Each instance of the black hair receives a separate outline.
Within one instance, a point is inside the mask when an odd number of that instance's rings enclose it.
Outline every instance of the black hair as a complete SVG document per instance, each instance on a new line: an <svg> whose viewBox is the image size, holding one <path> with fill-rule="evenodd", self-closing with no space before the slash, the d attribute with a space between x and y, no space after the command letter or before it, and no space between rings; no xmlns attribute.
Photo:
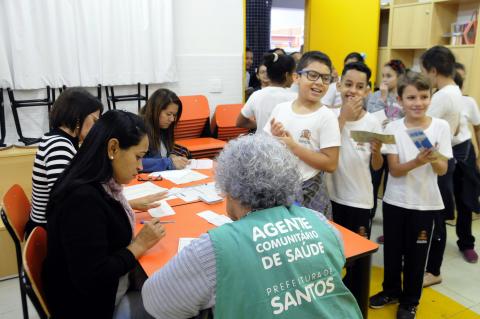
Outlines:
<svg viewBox="0 0 480 319"><path fill-rule="evenodd" d="M93 183L104 183L110 180L113 176L113 170L111 162L108 156L108 141L114 138L118 140L120 149L124 150L139 144L141 140L146 134L146 129L142 119L139 116L129 112L117 110L112 110L105 113L93 126L79 150L57 181L51 193L49 203L55 203L55 201L63 198L74 189L82 185Z"/></svg>
<svg viewBox="0 0 480 319"><path fill-rule="evenodd" d="M297 72L299 72L306 68L308 65L314 62L318 62L323 64L327 66L330 70L331 73L332 67L332 63L330 59L325 53L318 51L310 51L303 54L297 65Z"/></svg>
<svg viewBox="0 0 480 319"><path fill-rule="evenodd" d="M352 59L356 59L358 63L359 62L365 62L364 56L361 54L357 52L351 52L346 56L344 60L344 64L345 64L347 60Z"/></svg>
<svg viewBox="0 0 480 319"><path fill-rule="evenodd" d="M371 76L371 71L370 69L365 63L361 62L351 62L353 63L346 64L343 69L342 73L342 77L350 70L356 70L360 72L365 73L366 77L366 82L368 86Z"/></svg>
<svg viewBox="0 0 480 319"><path fill-rule="evenodd" d="M455 73L454 78L453 78L456 85L461 89L463 89L464 79L458 71L455 71Z"/></svg>
<svg viewBox="0 0 480 319"><path fill-rule="evenodd" d="M406 68L403 62L400 60L393 59L386 63L384 66L388 66L389 67L399 76L406 73Z"/></svg>
<svg viewBox="0 0 480 319"><path fill-rule="evenodd" d="M442 46L434 46L422 54L421 59L422 65L428 72L435 68L436 72L441 75L449 77L453 77L455 69L455 57L450 49L446 47Z"/></svg>
<svg viewBox="0 0 480 319"><path fill-rule="evenodd" d="M397 91L399 97L402 98L403 93L406 87L410 85L414 86L418 91L427 91L431 92L431 84L429 78L424 75L420 73L412 71L409 71L404 74L400 76L398 80Z"/></svg>
<svg viewBox="0 0 480 319"><path fill-rule="evenodd" d="M168 153L171 153L174 147L174 127L178 122L182 114L182 103L178 96L173 91L164 88L160 88L151 95L140 111L140 113L145 123L148 132L150 144L149 145L149 150L154 153L159 153L161 142L163 142ZM161 111L167 108L172 103L178 105L178 111L174 122L166 129L161 129L159 120Z"/></svg>
<svg viewBox="0 0 480 319"><path fill-rule="evenodd" d="M463 70L465 72L466 70L464 64L463 64L459 62L455 62L455 69Z"/></svg>
<svg viewBox="0 0 480 319"><path fill-rule="evenodd" d="M286 54L286 53L284 49L280 48L275 48L270 50L269 49L268 53L275 53L275 51L278 51L276 50L281 51L285 56Z"/></svg>
<svg viewBox="0 0 480 319"><path fill-rule="evenodd" d="M73 131L82 127L85 119L88 115L97 111L101 114L103 111L103 105L99 100L83 88L68 88L61 93L54 103L50 115L50 124L52 128L57 128L64 126Z"/></svg>
<svg viewBox="0 0 480 319"><path fill-rule="evenodd" d="M267 68L267 74L269 78L272 83L280 84L284 84L286 81L286 73L293 73L295 70L295 63L294 59L290 56L286 55L282 55L274 53L268 53L264 55L263 63Z"/></svg>
<svg viewBox="0 0 480 319"><path fill-rule="evenodd" d="M246 52L253 52L252 49L251 49L248 47L246 47Z"/></svg>

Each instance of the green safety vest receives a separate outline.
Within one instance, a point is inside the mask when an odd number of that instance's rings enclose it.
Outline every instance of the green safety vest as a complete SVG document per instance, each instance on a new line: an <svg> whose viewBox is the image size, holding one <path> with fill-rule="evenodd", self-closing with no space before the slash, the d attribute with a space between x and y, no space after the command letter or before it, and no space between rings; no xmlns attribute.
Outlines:
<svg viewBox="0 0 480 319"><path fill-rule="evenodd" d="M270 318L363 318L353 296L343 283L341 277L341 271L345 262L341 243L331 227L319 219L314 212L306 208L294 206L288 208L280 206L273 208L253 212L233 223L227 224L209 231L209 235L215 251L217 284L216 289L215 317L220 319L237 318L261 319Z"/></svg>

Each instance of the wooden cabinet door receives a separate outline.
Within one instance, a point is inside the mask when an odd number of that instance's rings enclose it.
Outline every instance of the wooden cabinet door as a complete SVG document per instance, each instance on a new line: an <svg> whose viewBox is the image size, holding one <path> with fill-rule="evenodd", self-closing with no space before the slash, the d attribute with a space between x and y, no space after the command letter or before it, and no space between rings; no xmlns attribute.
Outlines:
<svg viewBox="0 0 480 319"><path fill-rule="evenodd" d="M423 4L414 4L406 6L398 6L393 8L392 27L392 43L391 41L392 48L424 48L429 46L431 20L432 4L430 3Z"/></svg>

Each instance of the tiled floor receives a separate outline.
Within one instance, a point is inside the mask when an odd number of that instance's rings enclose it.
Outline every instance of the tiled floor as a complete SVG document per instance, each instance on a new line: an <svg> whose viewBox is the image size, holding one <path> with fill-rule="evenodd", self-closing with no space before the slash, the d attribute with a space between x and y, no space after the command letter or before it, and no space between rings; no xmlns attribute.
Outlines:
<svg viewBox="0 0 480 319"><path fill-rule="evenodd" d="M442 267L442 271L443 283L431 287L468 308L480 314L480 263L470 264L465 261L459 251L456 244L457 239L454 226L447 225L447 244ZM382 232L382 215L380 209L376 215L373 224L372 234L371 238L376 239ZM473 227L473 234L476 238L477 247L476 248L477 253L480 253L480 216L474 215ZM373 257L373 264L378 266L383 267L383 245ZM381 206L381 200L378 205Z"/></svg>
<svg viewBox="0 0 480 319"><path fill-rule="evenodd" d="M447 244L442 271L443 281L441 284L434 286L437 291L449 297L468 308L480 314L480 263L474 264L470 264L464 261L457 248L456 243L455 227L447 226L448 235ZM18 277L10 280L0 281L0 319L18 319L22 318L21 306L18 281ZM372 234L372 238L377 238L381 233L381 210L374 219ZM383 267L383 246L379 250L373 257L373 264L378 266ZM476 219L473 223L473 232L479 242L480 240L480 219ZM38 315L31 304L29 304L29 313L31 319L37 319ZM458 316L451 317L455 319L461 319L461 314ZM478 248L476 252L480 252Z"/></svg>

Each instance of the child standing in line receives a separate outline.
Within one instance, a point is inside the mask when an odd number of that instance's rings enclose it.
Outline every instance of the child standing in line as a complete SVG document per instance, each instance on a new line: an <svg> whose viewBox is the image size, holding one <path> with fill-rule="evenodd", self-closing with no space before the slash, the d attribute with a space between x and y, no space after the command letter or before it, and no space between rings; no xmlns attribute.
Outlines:
<svg viewBox="0 0 480 319"><path fill-rule="evenodd" d="M478 210L478 199L480 194L478 190L479 178L475 162L475 156L471 140L471 136L464 110L465 101L460 88L456 85L454 78L456 61L453 52L444 46L434 46L426 51L421 57L422 72L429 77L433 87L438 89L432 98L431 105L428 111L428 115L444 119L449 123L451 132L451 140L453 151L453 158L449 162L449 168L446 175L439 178L438 182L445 207L443 213L438 215L435 224L435 231L429 255L426 277L424 279L426 286L437 283L441 281L440 271L446 244L446 231L445 220L454 219L456 209L457 215L456 231L458 238L457 245L466 262L474 263L478 261L478 255L474 248L475 238L472 233L472 211Z"/></svg>
<svg viewBox="0 0 480 319"><path fill-rule="evenodd" d="M342 104L340 111L339 120L341 135L341 148L337 170L330 174L326 174L326 180L332 206L333 221L366 238L370 238L370 215L373 204L372 192L373 188L370 171L371 166L375 171L382 167L383 159L380 149L382 144L378 140L373 140L369 143L360 143L353 140L350 136L352 131L364 131L378 133L382 132L381 125L373 115L364 110L364 99L369 93L368 83L372 72L364 63L355 62L346 65L343 70L341 80L338 84L338 90L341 94ZM350 267L347 267L347 271L343 281L348 288L352 287L352 279L355 275Z"/></svg>
<svg viewBox="0 0 480 319"><path fill-rule="evenodd" d="M405 118L389 123L384 133L395 135L396 144L385 146L390 172L383 203L384 257L384 273L383 290L370 298L370 308L381 308L388 304L400 303L397 312L397 319L411 319L415 318L422 290L423 278L435 215L440 213L444 206L437 182L437 176L444 175L448 169L447 160L436 156L436 151L448 158L452 157L449 125L446 121L425 115L430 103L431 88L428 79L421 74L410 72L400 78L398 89L399 100L405 112ZM411 128L421 128L435 148L419 151L406 131Z"/></svg>
<svg viewBox="0 0 480 319"><path fill-rule="evenodd" d="M251 129L256 129L259 134L262 130L265 125L272 111L277 104L295 99L296 94L288 89L291 85L293 81L292 77L295 70L295 61L291 56L285 55L280 55L276 53L269 53L265 55L263 63L266 67L268 78L270 81L270 85L255 92L251 95L245 104L237 118L236 126Z"/></svg>
<svg viewBox="0 0 480 319"><path fill-rule="evenodd" d="M376 117L379 121L384 129L389 122L400 119L404 117L404 113L402 108L398 102L397 87L399 77L407 71L402 61L398 60L391 60L383 66L382 73L382 82L379 90L369 96L367 104L367 111ZM382 168L378 170L371 170L373 189L373 200L374 204L371 211L372 219L375 215L377 206L377 201L379 189L383 176L383 192L384 194L388 179L388 162L384 154L384 162ZM383 236L381 236L376 240L380 243L383 243Z"/></svg>
<svg viewBox="0 0 480 319"><path fill-rule="evenodd" d="M298 85L299 89L296 100L279 104L275 107L269 120L264 127L264 131L280 138L299 159L299 168L303 181L302 187L303 191L303 205L314 210L324 213L327 217L331 218L331 204L323 177L323 172L333 172L337 168L339 149L341 141L338 121L334 113L321 103L321 99L325 94L331 81L331 59L323 53L318 51L312 51L304 54L298 64L295 76L295 81Z"/></svg>
<svg viewBox="0 0 480 319"><path fill-rule="evenodd" d="M342 104L339 119L342 141L338 167L336 171L330 174L326 174L327 185L332 204L333 220L337 223L369 239L370 229L370 211L373 206L373 199L371 195L373 191L370 170L370 165L376 170L380 169L384 161L380 151L381 142L375 140L367 144L355 142L350 136L351 131L363 131L381 133L382 129L380 124L374 116L364 110L364 99L369 93L368 81L370 80L371 71L364 63L356 62L345 65L341 80L338 85L338 89L341 94Z"/></svg>

